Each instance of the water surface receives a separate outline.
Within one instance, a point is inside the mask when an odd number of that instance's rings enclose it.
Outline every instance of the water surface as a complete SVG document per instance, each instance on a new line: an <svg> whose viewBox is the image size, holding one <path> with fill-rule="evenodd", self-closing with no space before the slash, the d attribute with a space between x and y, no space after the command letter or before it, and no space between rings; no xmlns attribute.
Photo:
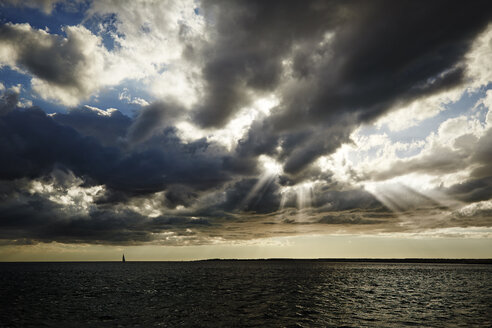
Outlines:
<svg viewBox="0 0 492 328"><path fill-rule="evenodd" d="M492 327L492 265L467 264L337 263L330 262L289 260L285 261L215 261L193 262L150 262L36 263L0 263L0 322L2 327L84 327L88 326L117 327L315 327L401 327L405 326L426 327Z"/></svg>

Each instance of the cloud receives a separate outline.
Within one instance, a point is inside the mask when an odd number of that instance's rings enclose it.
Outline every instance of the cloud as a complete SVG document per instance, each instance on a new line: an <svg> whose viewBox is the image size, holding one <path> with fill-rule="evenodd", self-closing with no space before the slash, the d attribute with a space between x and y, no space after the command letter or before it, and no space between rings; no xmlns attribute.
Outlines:
<svg viewBox="0 0 492 328"><path fill-rule="evenodd" d="M489 200L491 198L492 186L492 176L478 179L470 179L461 183L458 183L451 186L446 190L446 193L463 201L468 202L473 202L485 200Z"/></svg>
<svg viewBox="0 0 492 328"><path fill-rule="evenodd" d="M18 104L19 98L19 94L16 92L10 91L6 91L1 94L0 101L0 115L2 115L6 114L15 109Z"/></svg>
<svg viewBox="0 0 492 328"><path fill-rule="evenodd" d="M488 200L484 201L481 201L472 203L465 206L459 209L456 214L459 216L464 217L475 217L479 216L484 217L488 217L488 218L492 217L492 201Z"/></svg>
<svg viewBox="0 0 492 328"><path fill-rule="evenodd" d="M183 109L178 105L170 103L158 102L160 103L154 103L143 108L138 114L137 118L130 127L128 133L128 138L131 143L138 143L146 140L158 131L174 125L178 117L182 115Z"/></svg>
<svg viewBox="0 0 492 328"><path fill-rule="evenodd" d="M0 222L1 228L0 239L16 239L21 238L32 240L49 242L55 240L62 242L121 243L143 242L149 240L149 233L145 231L140 231L136 228L130 229L131 226L137 225L144 219L137 214L129 211L114 212L94 209L88 214L83 214L74 215L68 211L66 207L52 200L42 194L29 194L17 191L16 198L2 198L0 209L2 219Z"/></svg>
<svg viewBox="0 0 492 328"><path fill-rule="evenodd" d="M31 108L23 111L15 110L0 117L1 130L0 135L5 142L1 143L3 157L1 178L10 180L25 177L38 177L48 174L57 165L61 165L69 169L79 176L86 176L113 189L139 193L145 193L163 190L170 184L183 184L206 189L229 180L228 172L222 170L222 158L219 147L215 151L205 140L184 144L177 138L172 130L168 130L152 139L137 149L126 151L124 147L104 146L103 142L111 144L100 132L95 135L104 141L88 136L83 136L71 127L56 123L58 114L51 118L39 109ZM127 120L114 114L110 116L96 116L101 122L97 124L92 124L96 117L85 114L92 126L113 126L113 129L105 129L106 133L113 131L121 131ZM78 120L78 130L90 135L92 131L85 126L83 120ZM59 121L70 122L69 116L81 114L75 111Z"/></svg>
<svg viewBox="0 0 492 328"><path fill-rule="evenodd" d="M202 85L200 67L188 59L194 56L194 48L201 43L204 37L204 29L203 16L195 15L196 2L191 0L185 1L124 1L104 0L92 2L86 14L86 19L98 21L98 34L102 36L106 35L108 40L114 45L111 60L115 67L111 74L124 74L124 78L131 79L136 79L142 83L148 93L160 100L178 102L181 106L189 108L198 100Z"/></svg>
<svg viewBox="0 0 492 328"><path fill-rule="evenodd" d="M45 99L51 99L70 106L76 105L81 99L85 99L101 86L105 84L99 76L105 69L105 58L107 54L101 46L101 39L94 35L83 26L68 26L63 29L67 37L51 34L46 31L32 28L29 24L17 24L7 23L0 27L0 62L22 71L26 71L33 75L32 88Z"/></svg>
<svg viewBox="0 0 492 328"><path fill-rule="evenodd" d="M202 36L202 16L196 15L194 11L196 4L192 1L162 1L143 4L139 1L125 2L108 0L91 2L80 25L61 26L62 34L52 34L47 30L33 28L28 24L5 23L0 29L0 63L33 76L32 87L43 99L55 101L68 106L75 106L104 90L104 87L117 85L126 80L136 80L145 85L148 93L161 99L170 98L177 100L187 107L197 100L197 94L201 87L199 68L186 59L192 51L193 43L198 42ZM46 13L50 12L56 1L35 1L21 2L10 0L2 4L6 6L42 7ZM61 1L64 5L59 8L68 11L84 8L71 8L72 4ZM131 101L145 105L145 100L137 97Z"/></svg>
<svg viewBox="0 0 492 328"><path fill-rule="evenodd" d="M0 240L9 240L13 243L28 243L56 241L66 243L80 243L129 245L150 242L171 245L177 245L186 242L192 242L196 244L206 242L206 237L190 230L210 226L209 222L204 219L179 215L174 216L166 215L161 215L150 217L137 212L128 207L117 205L99 204L93 201L103 196L106 190L101 186L84 186L85 182L69 171L54 169L52 173L39 179L29 180L23 179L7 182L3 182L0 186Z"/></svg>
<svg viewBox="0 0 492 328"><path fill-rule="evenodd" d="M68 113L58 113L50 115L54 121L63 125L69 126L77 131L79 134L96 138L104 146L116 146L121 145L125 142L126 134L132 123L131 119L123 114L119 111L113 108L102 110L95 107L88 106L72 108Z"/></svg>
<svg viewBox="0 0 492 328"><path fill-rule="evenodd" d="M108 149L107 153L95 140L80 136L75 130L57 124L40 109L32 108L24 111L14 110L0 118L0 124L2 128L0 134L4 142L1 150L4 157L2 164L2 179L14 179L24 177L36 177L49 173L57 162L67 166L77 168L76 172L92 171L94 175L103 175L105 161L111 162L115 152Z"/></svg>
<svg viewBox="0 0 492 328"><path fill-rule="evenodd" d="M356 215L348 216L341 215L338 215L334 216L325 216L319 220L318 219L318 223L329 224L378 224L383 222L380 220L369 219L365 219L360 216Z"/></svg>
<svg viewBox="0 0 492 328"><path fill-rule="evenodd" d="M216 33L210 43L203 48L203 57L206 61L203 70L206 83L205 90L205 101L196 114L196 119L199 124L206 127L215 127L224 125L233 114L250 101L248 94L249 90L259 93L275 91L282 77L282 61L289 51L295 41L301 39L312 39L320 36L328 26L335 26L337 7L309 5L293 2L286 3L230 2L226 4L207 0L203 5L204 14L210 26ZM276 15L272 16L273 11Z"/></svg>
<svg viewBox="0 0 492 328"><path fill-rule="evenodd" d="M123 244L158 243L174 245L210 243L220 240L241 240L302 233L341 233L420 232L437 228L470 227L476 218L478 226L489 226L492 125L489 69L491 5L483 0L468 6L455 2L437 1L423 5L408 1L318 1L152 2L103 0L91 2L81 21L63 27L59 35L24 24L4 23L0 28L0 63L32 77L30 89L4 80L0 86L0 239ZM96 96L111 87L120 102L140 104L132 117L124 115L113 102ZM40 98L71 107L52 114L29 105L28 94L36 104ZM35 3L48 13L54 1ZM466 104L479 96L475 106ZM14 0L4 4L18 6Z"/></svg>
<svg viewBox="0 0 492 328"><path fill-rule="evenodd" d="M226 190L225 195L225 201L217 205L221 208L220 209L231 212L238 211L261 213L271 213L276 211L279 207L281 198L279 191L279 187L273 180L259 187L254 194L250 193L255 190L255 185L257 185L259 181L258 179L244 179L237 182Z"/></svg>
<svg viewBox="0 0 492 328"><path fill-rule="evenodd" d="M490 146L492 143L492 125L489 125L489 128L485 135L478 140L475 146L476 148L475 152L473 155L472 161L480 165L472 172L472 176L477 178L481 178L489 176L492 176L492 151ZM488 110L490 114L492 112L492 108Z"/></svg>
<svg viewBox="0 0 492 328"><path fill-rule="evenodd" d="M477 178L486 177L492 175L490 165L492 158L490 148L492 140L492 125L486 120L492 110L488 109L485 122L481 123L479 119L463 115L448 119L440 124L436 134L432 133L425 140L426 145L418 154L402 159L395 156L384 159L386 165L371 165L372 169L362 175L361 179L385 180L411 173L420 173L437 176L441 176L458 172L470 171L472 177ZM486 102L488 97L478 102Z"/></svg>
<svg viewBox="0 0 492 328"><path fill-rule="evenodd" d="M276 93L282 101L263 124L270 135L261 137L271 144L281 144L289 135L303 129L309 135L285 154L285 172L296 174L320 156L334 152L343 142L347 142L349 134L360 122L370 122L398 104L406 104L420 98L443 92L465 82L464 57L472 45L473 38L486 27L490 19L487 2L479 2L477 7L464 8L460 5L435 2L423 8L411 2L335 3L313 1L303 5L295 2L279 3L234 2L219 6L211 0L203 5L208 24L216 33L202 51L206 60L203 71L206 83L204 103L195 114L197 124L208 127L222 126L239 110L248 104L252 95ZM447 8L445 13L441 12L443 4Z"/></svg>

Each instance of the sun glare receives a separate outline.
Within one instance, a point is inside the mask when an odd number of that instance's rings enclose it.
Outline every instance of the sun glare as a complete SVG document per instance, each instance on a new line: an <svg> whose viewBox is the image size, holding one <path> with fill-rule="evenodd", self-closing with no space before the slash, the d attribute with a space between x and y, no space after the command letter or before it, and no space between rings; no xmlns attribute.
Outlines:
<svg viewBox="0 0 492 328"><path fill-rule="evenodd" d="M274 175L278 176L279 175L283 172L282 165L276 161L272 158L266 155L261 155L259 158L259 162L262 164L264 171L265 174L270 175Z"/></svg>

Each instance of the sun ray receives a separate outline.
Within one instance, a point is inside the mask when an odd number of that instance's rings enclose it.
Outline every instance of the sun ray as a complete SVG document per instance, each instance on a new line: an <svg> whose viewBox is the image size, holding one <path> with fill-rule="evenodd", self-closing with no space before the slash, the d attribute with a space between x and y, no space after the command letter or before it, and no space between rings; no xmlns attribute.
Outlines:
<svg viewBox="0 0 492 328"><path fill-rule="evenodd" d="M253 198L257 197L255 204L257 204L262 197L265 192L268 188L282 172L282 166L273 159L265 155L261 155L259 158L260 163L262 164L264 169L262 174L256 183L247 195L243 200L240 205L241 209L245 208L251 201Z"/></svg>
<svg viewBox="0 0 492 328"><path fill-rule="evenodd" d="M396 180L398 181L387 180L389 181L371 182L366 182L364 185L364 189L370 193L384 205L393 212L401 215L404 211L413 210L420 208L429 207L439 208L449 210L458 207L460 203L442 195L443 194L433 188L433 189L422 188L422 191L415 187L415 181Z"/></svg>
<svg viewBox="0 0 492 328"><path fill-rule="evenodd" d="M311 207L312 204L313 188L314 183L310 181L301 184L296 187L297 197L297 205L299 210L300 210Z"/></svg>

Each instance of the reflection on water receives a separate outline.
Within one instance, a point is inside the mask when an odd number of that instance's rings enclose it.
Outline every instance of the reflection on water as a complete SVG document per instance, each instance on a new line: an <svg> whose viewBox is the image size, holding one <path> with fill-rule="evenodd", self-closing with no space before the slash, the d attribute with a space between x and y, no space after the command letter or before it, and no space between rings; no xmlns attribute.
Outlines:
<svg viewBox="0 0 492 328"><path fill-rule="evenodd" d="M329 263L323 262L293 261L198 262L56 263L0 263L0 325L8 327L43 326L133 326L252 327L285 327L339 326L352 327L400 327L404 326L431 327L492 327L492 265L434 264Z"/></svg>

